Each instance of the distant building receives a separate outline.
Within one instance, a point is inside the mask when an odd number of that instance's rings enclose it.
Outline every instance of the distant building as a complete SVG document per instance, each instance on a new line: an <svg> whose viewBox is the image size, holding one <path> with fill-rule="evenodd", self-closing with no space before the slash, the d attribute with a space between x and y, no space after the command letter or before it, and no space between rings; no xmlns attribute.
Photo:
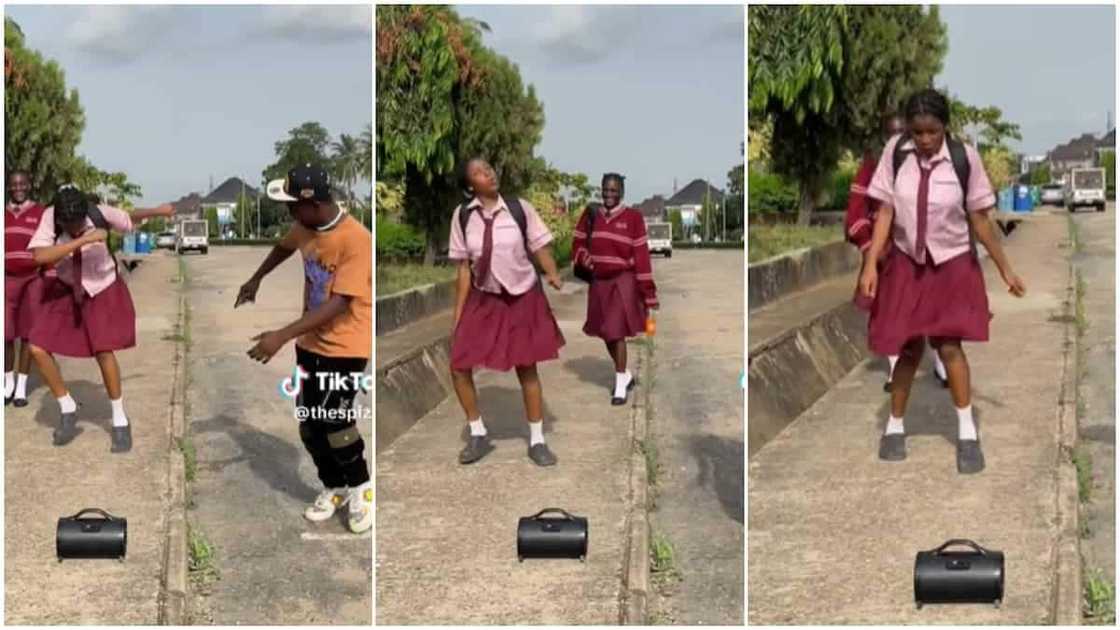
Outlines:
<svg viewBox="0 0 1120 630"><path fill-rule="evenodd" d="M188 195L183 197L178 200L170 203L174 209L173 222L177 223L183 220L195 220L204 218L201 203L202 197L198 192L193 192Z"/></svg>
<svg viewBox="0 0 1120 630"><path fill-rule="evenodd" d="M242 193L255 202L260 196L260 192L237 177L230 177L200 200L202 212L214 207L217 211L219 225L224 225L232 222L238 199Z"/></svg>
<svg viewBox="0 0 1120 630"><path fill-rule="evenodd" d="M701 179L695 179L665 202L665 211L667 218L674 212L680 212L682 225L686 228L690 228L698 224L700 213L706 201L718 208L722 203L724 195L722 191Z"/></svg>
<svg viewBox="0 0 1120 630"><path fill-rule="evenodd" d="M1056 147L1046 155L1051 167L1052 177L1056 180L1064 177L1074 168L1090 168L1098 165L1101 151L1114 150L1115 144L1115 128L1099 139L1092 134L1086 133L1068 143Z"/></svg>
<svg viewBox="0 0 1120 630"><path fill-rule="evenodd" d="M642 214L647 222L659 222L667 220L666 204L667 200L661 195L655 195L642 201L636 207Z"/></svg>

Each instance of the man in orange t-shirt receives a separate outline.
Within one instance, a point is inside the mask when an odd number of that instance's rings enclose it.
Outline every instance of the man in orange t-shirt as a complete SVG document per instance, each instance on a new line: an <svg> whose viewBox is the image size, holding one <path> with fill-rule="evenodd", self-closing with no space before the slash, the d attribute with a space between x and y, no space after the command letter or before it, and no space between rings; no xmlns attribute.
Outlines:
<svg viewBox="0 0 1120 630"><path fill-rule="evenodd" d="M283 240L275 247L249 281L241 287L235 306L254 301L261 279L298 249L304 261L303 317L283 329L264 332L253 338L258 343L247 353L254 359L265 363L289 341L296 339L298 394L296 407L301 439L314 462L324 489L305 513L305 517L316 522L328 520L342 505L349 504L349 527L356 534L372 528L372 487L363 441L357 426L358 410L352 404L359 389L369 381L365 371L372 353L372 236L364 226L333 203L326 171L316 165L306 164L291 170L286 178L268 183L268 197L286 203L295 222Z"/></svg>

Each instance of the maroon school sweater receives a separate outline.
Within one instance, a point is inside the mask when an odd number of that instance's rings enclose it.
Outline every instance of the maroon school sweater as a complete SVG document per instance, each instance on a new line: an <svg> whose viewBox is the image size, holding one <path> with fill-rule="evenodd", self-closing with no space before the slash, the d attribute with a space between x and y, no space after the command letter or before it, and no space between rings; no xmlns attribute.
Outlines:
<svg viewBox="0 0 1120 630"><path fill-rule="evenodd" d="M35 272L37 267L34 262L32 252L27 248L32 236L38 227L45 208L32 201L27 201L18 208L12 204L6 204L5 215L4 244L5 248L4 271L6 276L19 277L30 275Z"/></svg>
<svg viewBox="0 0 1120 630"><path fill-rule="evenodd" d="M589 257L595 277L607 278L629 270L633 271L647 307L658 307L658 301L648 246L647 230L643 215L636 209L619 206L608 214L597 210L590 245L588 248L588 212L583 214L573 233L573 261L584 265Z"/></svg>

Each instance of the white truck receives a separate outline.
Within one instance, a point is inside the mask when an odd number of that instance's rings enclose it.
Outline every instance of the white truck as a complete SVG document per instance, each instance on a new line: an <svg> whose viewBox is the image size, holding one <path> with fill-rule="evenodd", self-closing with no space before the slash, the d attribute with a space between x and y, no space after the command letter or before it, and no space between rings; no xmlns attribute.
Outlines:
<svg viewBox="0 0 1120 630"><path fill-rule="evenodd" d="M181 254L186 251L191 250L199 251L204 255L208 253L208 222L205 220L182 220L178 227L175 248L177 254Z"/></svg>
<svg viewBox="0 0 1120 630"><path fill-rule="evenodd" d="M1103 212L1106 207L1106 183L1105 168L1075 168L1068 175L1064 190L1064 204L1070 212L1075 212L1078 207L1089 206L1095 207L1098 212Z"/></svg>
<svg viewBox="0 0 1120 630"><path fill-rule="evenodd" d="M656 253L664 254L667 258L672 256L672 224L664 222L649 222L647 226L648 247L651 254Z"/></svg>

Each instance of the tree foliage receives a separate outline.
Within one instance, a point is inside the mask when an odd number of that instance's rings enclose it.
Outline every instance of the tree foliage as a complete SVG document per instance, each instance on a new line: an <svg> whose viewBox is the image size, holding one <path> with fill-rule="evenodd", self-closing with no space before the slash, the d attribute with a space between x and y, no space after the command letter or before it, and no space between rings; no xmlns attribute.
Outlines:
<svg viewBox="0 0 1120 630"><path fill-rule="evenodd" d="M994 106L980 107L969 105L952 96L950 100L950 118L949 131L959 137L966 137L976 144L990 146L1003 146L1006 139L1022 140L1018 125L1004 120L1002 110Z"/></svg>
<svg viewBox="0 0 1120 630"><path fill-rule="evenodd" d="M479 33L487 27L480 22L461 19L451 7L428 5L397 6L377 6L377 93L376 126L377 180L404 184L404 219L424 232L427 240L426 262L434 260L435 249L446 232L452 208L462 199L455 176L460 162L476 155L488 159L498 172L503 193L523 193L536 174L547 169L543 161L533 156L533 149L539 142L544 123L543 109L532 88L524 88L517 66L482 45Z"/></svg>
<svg viewBox="0 0 1120 630"><path fill-rule="evenodd" d="M1030 173L1030 183L1033 185L1043 185L1051 183L1052 179L1050 166L1048 162L1042 162L1034 167Z"/></svg>
<svg viewBox="0 0 1120 630"><path fill-rule="evenodd" d="M998 145L981 148L980 153L984 168L992 185L997 191L1012 184L1014 178L1018 172L1016 158L1008 148Z"/></svg>
<svg viewBox="0 0 1120 630"><path fill-rule="evenodd" d="M748 13L750 50L749 103L751 114L771 124L769 150L773 172L799 182L799 223L807 224L831 172L845 148L861 152L877 134L883 112L899 109L904 96L929 84L938 71L948 44L935 6L928 11L919 6L750 6Z"/></svg>

